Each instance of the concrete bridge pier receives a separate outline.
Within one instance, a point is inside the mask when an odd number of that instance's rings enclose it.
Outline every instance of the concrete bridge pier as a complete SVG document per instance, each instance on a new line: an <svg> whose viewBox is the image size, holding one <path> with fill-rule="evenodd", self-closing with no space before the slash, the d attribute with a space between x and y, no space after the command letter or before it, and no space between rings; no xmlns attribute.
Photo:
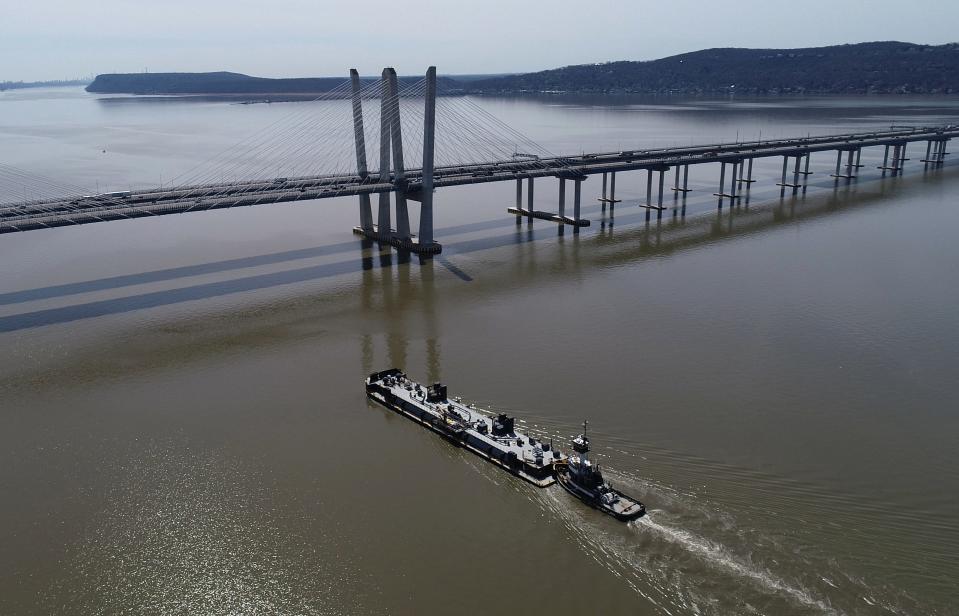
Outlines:
<svg viewBox="0 0 959 616"><path fill-rule="evenodd" d="M688 188L688 177L689 167L688 163L683 165L677 165L675 168L675 181L672 190L678 193L684 193L684 198L686 193L691 191ZM681 188L679 180L681 167L682 169L682 186Z"/></svg>
<svg viewBox="0 0 959 616"><path fill-rule="evenodd" d="M360 82L358 73L356 69L350 69L352 88L352 108L354 127L354 135L358 174L361 179L366 180L368 176L366 156ZM362 194L358 196L360 221L359 230L365 235L370 235L374 232L372 216L370 194Z"/></svg>
<svg viewBox="0 0 959 616"><path fill-rule="evenodd" d="M719 192L713 195L719 197L718 202L718 209L721 210L723 205L724 189L725 183L726 163L724 160L721 164L721 170L719 188Z"/></svg>
<svg viewBox="0 0 959 616"><path fill-rule="evenodd" d="M559 217L564 218L565 216L565 204L566 182L565 178L559 178L558 199L558 213Z"/></svg>
<svg viewBox="0 0 959 616"><path fill-rule="evenodd" d="M800 187L804 186L799 181L800 174L804 176L808 171L808 163L805 171L800 171L800 165L803 159L807 157L809 153L791 156L787 154L783 156L783 163L780 181L776 185L781 187L780 196L781 198L785 196L786 187L792 188L792 194L797 194ZM795 158L791 182L787 182L787 176L788 166L790 158Z"/></svg>
<svg viewBox="0 0 959 616"><path fill-rule="evenodd" d="M800 186L799 181L801 156L796 156L795 158L793 174L792 193L794 195L796 195Z"/></svg>
<svg viewBox="0 0 959 616"><path fill-rule="evenodd" d="M934 141L930 139L927 143L927 148L925 156L919 161L924 163L924 169L928 169L930 163L933 162L932 158Z"/></svg>
<svg viewBox="0 0 959 616"><path fill-rule="evenodd" d="M601 203L601 211L605 214L606 209L607 187L607 173L603 171L602 176L602 180L601 197L598 199Z"/></svg>
<svg viewBox="0 0 959 616"><path fill-rule="evenodd" d="M687 193L691 191L688 187L689 164L684 164L682 165L677 165L675 169L675 180L673 190L677 196L682 192L682 216L685 217L686 209L686 201ZM680 168L682 168L682 187L680 187L679 176L680 178ZM676 215L676 200L674 196L674 218Z"/></svg>
<svg viewBox="0 0 959 616"><path fill-rule="evenodd" d="M602 187L601 196L598 200L602 203L602 211L605 213L606 205L609 204L611 214L615 203L622 201L615 198L616 178L616 171L602 172ZM609 177L609 193L607 197L607 174Z"/></svg>
<svg viewBox="0 0 959 616"><path fill-rule="evenodd" d="M426 81L424 119L424 136L422 172L422 185L420 199L420 210L419 233L417 251L424 254L439 254L443 248L433 240L433 206L434 172L435 126L436 106L436 66L429 66L426 76Z"/></svg>
<svg viewBox="0 0 959 616"><path fill-rule="evenodd" d="M718 203L718 209L721 210L723 206L724 198L730 199L730 206L735 205L736 201L739 197L737 190L737 171L743 161L734 159L733 161L721 161L721 167L719 192L713 194L719 198ZM728 193L725 192L725 179L727 162L732 165L732 171L731 176L730 189Z"/></svg>
<svg viewBox="0 0 959 616"><path fill-rule="evenodd" d="M390 129L389 114L390 110L389 97L389 86L387 74L387 69L383 69L381 85L380 136L380 163L378 177L380 183L390 182ZM378 200L377 239L388 240L392 230L390 206L390 192L380 192Z"/></svg>
<svg viewBox="0 0 959 616"><path fill-rule="evenodd" d="M659 185L658 189L657 212L657 220L661 220L663 210L665 209L663 205L664 179L665 174L668 169L659 169ZM649 211L647 209L647 214Z"/></svg>
<svg viewBox="0 0 959 616"><path fill-rule="evenodd" d="M650 221L650 209L652 206L652 194L653 172L651 168L646 168L647 176L647 183L646 200L645 204L646 212L645 217L646 221Z"/></svg>
<svg viewBox="0 0 959 616"><path fill-rule="evenodd" d="M522 178L518 178L516 181L516 195L515 210L518 212L522 210ZM521 216L517 215L515 219L517 225L521 225Z"/></svg>
<svg viewBox="0 0 959 616"><path fill-rule="evenodd" d="M888 145L885 146L885 151L883 165L879 168L883 170L883 177L886 171L890 171L894 175L899 175L901 171L902 153L901 144L893 144L892 146ZM890 164L890 146L892 148L891 167Z"/></svg>
<svg viewBox="0 0 959 616"><path fill-rule="evenodd" d="M787 186L786 179L787 170L789 157L787 155L783 157L783 164L782 168L781 181L777 185L781 187L780 195L782 199L785 195L785 190Z"/></svg>
<svg viewBox="0 0 959 616"><path fill-rule="evenodd" d="M541 211L537 211L532 208L533 198L533 178L528 178L528 203L526 209L522 208L522 197L521 180L517 180L516 207L508 208L508 212L515 215L518 225L521 217L526 217L531 225L533 219L537 218L554 222L564 225L569 224L576 227L589 226L590 220L580 218L581 182L586 176L575 176L571 178L558 175L558 214ZM566 179L572 179L574 183L574 214L572 218L566 215Z"/></svg>
<svg viewBox="0 0 959 616"><path fill-rule="evenodd" d="M748 158L741 162L739 169L739 177L736 183L741 184L745 183L747 192L749 191L751 184L755 182L753 178L753 158ZM745 171L745 178L744 175L744 169Z"/></svg>
<svg viewBox="0 0 959 616"><path fill-rule="evenodd" d="M527 208L529 213L528 224L532 226L533 220L532 213L533 209L534 199L534 178L528 178L527 195Z"/></svg>
<svg viewBox="0 0 959 616"><path fill-rule="evenodd" d="M858 155L856 149L844 150L837 150L837 159L835 173L830 176L837 179L844 179L848 180L857 179L859 164L854 162L854 155ZM846 154L845 172L842 171L843 167L843 155Z"/></svg>
<svg viewBox="0 0 959 616"><path fill-rule="evenodd" d="M948 144L950 140L949 138L945 138L938 141L938 146L935 158L936 158L936 164L940 165L944 164L945 157L950 153L947 150Z"/></svg>
<svg viewBox="0 0 959 616"><path fill-rule="evenodd" d="M645 207L646 211L645 217L646 221L650 221L651 217L651 212L653 209L657 210L657 220L661 219L664 208L663 201L665 174L670 167L661 167L657 169L647 168L647 189L646 204L640 207ZM658 172L658 193L656 203L654 206L652 197L653 175L654 170Z"/></svg>
<svg viewBox="0 0 959 616"><path fill-rule="evenodd" d="M409 252L428 255L441 253L441 246L433 240L433 219L432 210L434 162L436 78L435 67L429 67L426 78L423 159L421 186L414 192L408 192L408 184L405 172L399 104L398 80L394 68L384 68L381 76L380 99L380 159L376 182L392 184L392 189L380 192L378 198L377 225L373 225L369 195L360 195L360 226L353 231L375 241L392 245L408 256ZM359 78L356 70L351 70L354 135L356 145L358 174L365 180L367 173ZM415 240L411 231L408 212L408 199L421 203L419 233ZM397 227L395 233L391 226L390 192L395 192L396 221ZM391 158L394 167L391 171Z"/></svg>
<svg viewBox="0 0 959 616"><path fill-rule="evenodd" d="M387 68L387 78L389 91L390 125L390 140L392 145L394 196L394 202L396 218L396 236L401 244L408 244L412 242L407 203L405 168L403 153L402 133L401 128L397 76L394 68Z"/></svg>
<svg viewBox="0 0 959 616"><path fill-rule="evenodd" d="M729 195L731 200L730 205L731 207L735 205L738 197L738 182L736 181L741 167L741 161L732 161L732 169Z"/></svg>
<svg viewBox="0 0 959 616"><path fill-rule="evenodd" d="M574 191L573 214L573 219L577 221L581 220L581 189L582 179L574 179ZM574 225L574 233L579 233L579 225Z"/></svg>
<svg viewBox="0 0 959 616"><path fill-rule="evenodd" d="M941 165L944 161L946 142L945 140L936 140L933 145L931 160L931 163L936 166Z"/></svg>

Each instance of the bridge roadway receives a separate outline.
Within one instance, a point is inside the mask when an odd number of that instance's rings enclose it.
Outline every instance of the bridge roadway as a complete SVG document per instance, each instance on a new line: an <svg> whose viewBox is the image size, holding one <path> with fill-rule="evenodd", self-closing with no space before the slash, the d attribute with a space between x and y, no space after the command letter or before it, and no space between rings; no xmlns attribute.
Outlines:
<svg viewBox="0 0 959 616"><path fill-rule="evenodd" d="M357 174L280 178L271 180L184 186L167 189L152 189L0 205L0 233L6 233L90 223L188 212L389 192L403 190L408 198L416 200L422 183L421 169L409 169L402 180L380 181L375 172L362 177ZM836 151L840 154L877 146L900 147L910 143L925 141L929 143L928 151L938 152L938 163L945 153L945 142L959 136L959 126L921 127L869 132L659 149L620 151L540 158L520 157L508 160L434 168L434 188L547 177L582 180L591 175L637 170L663 171L676 167L712 163L740 163L751 159L774 157L794 157L798 159L815 152ZM897 169L904 157L892 163Z"/></svg>

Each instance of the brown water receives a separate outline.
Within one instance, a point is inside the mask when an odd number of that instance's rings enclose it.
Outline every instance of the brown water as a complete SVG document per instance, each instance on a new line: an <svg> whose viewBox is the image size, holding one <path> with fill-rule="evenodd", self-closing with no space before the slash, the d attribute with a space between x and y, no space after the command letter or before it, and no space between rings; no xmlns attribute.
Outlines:
<svg viewBox="0 0 959 616"><path fill-rule="evenodd" d="M8 235L0 238L0 555L0 614L476 614L546 610L552 614L949 614L955 611L959 573L959 414L959 323L958 169L923 172L915 150L904 177L878 177L879 150L865 152L863 179L834 186L829 155L813 159L813 184L805 196L778 198L776 161L760 164L748 207L715 211L716 169L695 169L686 215L647 224L635 201L646 191L642 173L620 176L615 219L595 205L598 179L584 185L590 228L561 235L553 223L515 224L505 213L515 187L504 184L438 191L435 236L445 245L442 258L420 264L362 245L349 232L357 213L352 199L204 213ZM75 89L0 94L1 161L102 189L172 177L293 108L283 105L98 100ZM959 115L956 99L612 100L547 98L483 100L489 110L556 152L753 138L952 121ZM613 484L647 502L649 516L625 525L589 510L557 488L537 490L366 400L362 382L368 371L402 365L415 379L448 381L452 392L489 409L514 412L531 432L564 442L588 416L597 450ZM551 208L556 186L537 183L537 208Z"/></svg>

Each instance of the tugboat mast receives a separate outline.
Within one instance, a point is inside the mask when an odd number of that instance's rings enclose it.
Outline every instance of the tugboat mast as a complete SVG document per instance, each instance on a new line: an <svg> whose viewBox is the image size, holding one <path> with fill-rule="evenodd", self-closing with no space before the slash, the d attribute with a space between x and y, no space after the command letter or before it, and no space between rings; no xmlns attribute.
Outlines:
<svg viewBox="0 0 959 616"><path fill-rule="evenodd" d="M584 419L583 426L583 433L582 437L585 445L583 452L583 460L586 461L589 449L589 440L587 434L588 419Z"/></svg>

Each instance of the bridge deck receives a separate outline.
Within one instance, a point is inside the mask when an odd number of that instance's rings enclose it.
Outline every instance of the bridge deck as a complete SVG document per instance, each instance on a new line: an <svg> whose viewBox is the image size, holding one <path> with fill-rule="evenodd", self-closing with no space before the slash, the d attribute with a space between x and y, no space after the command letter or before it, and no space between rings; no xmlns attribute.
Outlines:
<svg viewBox="0 0 959 616"><path fill-rule="evenodd" d="M173 188L132 191L119 196L112 194L4 204L0 205L0 233L5 233L114 220L237 207L388 192L403 188L414 200L422 182L421 169L409 169L403 182L375 180L374 176L336 175L289 178L276 180L185 186ZM659 170L680 166L783 156L801 156L812 152L847 151L876 146L893 146L922 141L943 141L959 136L959 126L944 126L724 144L713 144L674 148L595 153L532 159L527 158L466 165L437 167L434 172L434 188L552 176L575 179L602 173L648 169Z"/></svg>

